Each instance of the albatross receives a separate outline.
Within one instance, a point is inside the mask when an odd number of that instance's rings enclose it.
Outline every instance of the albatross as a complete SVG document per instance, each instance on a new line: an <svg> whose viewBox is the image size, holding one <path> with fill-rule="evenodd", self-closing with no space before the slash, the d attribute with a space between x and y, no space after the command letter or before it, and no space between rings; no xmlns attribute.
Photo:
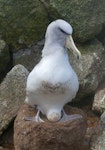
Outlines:
<svg viewBox="0 0 105 150"><path fill-rule="evenodd" d="M77 58L80 58L81 54L80 52L75 45L72 36L73 30L71 25L67 22L61 19L58 19L49 24L46 31L45 38L45 42L44 46L42 50L42 57L40 61L33 69L30 73L27 80L26 91L26 97L25 102L32 106L32 107L37 106L37 113L35 117L25 117L25 120L30 120L38 122L44 122L40 116L40 112L47 117L47 118L50 122L54 122L63 121L67 119L71 119L80 117L81 116L77 114L71 115L67 115L64 110L63 107L75 97L78 90L79 86L78 78L69 61L68 53L68 49L70 49Z"/></svg>

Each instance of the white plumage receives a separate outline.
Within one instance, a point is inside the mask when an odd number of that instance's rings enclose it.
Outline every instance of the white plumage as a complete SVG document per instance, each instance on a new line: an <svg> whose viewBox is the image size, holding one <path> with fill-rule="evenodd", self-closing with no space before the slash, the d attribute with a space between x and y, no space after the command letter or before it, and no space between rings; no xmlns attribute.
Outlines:
<svg viewBox="0 0 105 150"><path fill-rule="evenodd" d="M79 87L78 79L76 74L72 68L70 64L67 52L67 48L71 48L73 52L74 53L78 55L76 56L80 56L80 53L75 46L75 45L71 36L72 34L72 28L70 24L63 20L59 19L55 21L54 21L48 26L45 37L45 43L44 47L42 51L42 58L40 62L36 65L29 75L27 81L27 85L26 89L27 93L26 100L25 100L29 105L33 106L37 105L38 112L34 119L36 121L43 121L39 116L40 111L46 116L49 121L55 122L60 120L62 115L62 113L61 113L65 104L71 101L75 97ZM27 118L27 120L32 120L33 118ZM63 115L66 115L65 112Z"/></svg>

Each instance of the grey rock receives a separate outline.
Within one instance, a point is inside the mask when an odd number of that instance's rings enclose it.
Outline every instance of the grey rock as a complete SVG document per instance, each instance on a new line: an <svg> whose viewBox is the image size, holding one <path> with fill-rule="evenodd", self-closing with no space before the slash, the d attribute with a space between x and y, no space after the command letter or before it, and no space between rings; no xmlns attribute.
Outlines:
<svg viewBox="0 0 105 150"><path fill-rule="evenodd" d="M97 112L101 114L105 111L105 83L103 84L102 84L96 92L94 98L92 109Z"/></svg>
<svg viewBox="0 0 105 150"><path fill-rule="evenodd" d="M20 1L8 0L9 1L0 0L0 35L3 36L7 44L10 44L16 48L23 46L31 45L33 43L37 41L43 37L46 29L46 27L48 24L49 23L48 14L42 3L38 0L29 1L29 0L24 1L18 0Z"/></svg>
<svg viewBox="0 0 105 150"><path fill-rule="evenodd" d="M101 121L104 126L105 124L105 111L104 111L100 118L101 118Z"/></svg>
<svg viewBox="0 0 105 150"><path fill-rule="evenodd" d="M102 131L104 132L102 132L98 135L93 137L91 143L90 150L105 150L105 130Z"/></svg>
<svg viewBox="0 0 105 150"><path fill-rule="evenodd" d="M63 18L69 22L73 26L74 30L74 35L77 40L81 42L84 42L93 38L102 30L102 25L105 21L104 19L105 17L105 1L103 0L80 0L72 0L68 1L62 0L50 0L50 4L55 8L56 8L58 12L62 15Z"/></svg>
<svg viewBox="0 0 105 150"><path fill-rule="evenodd" d="M80 88L77 97L78 99L82 99L83 97L88 96L94 93L100 84L100 83L104 81L105 73L105 60L104 58L105 54L105 50L101 43L97 40L92 40L94 41L89 42L86 44L79 46L81 45L77 45L78 49L81 51L82 55L80 60L77 60L70 52L70 61L79 78L80 86Z"/></svg>
<svg viewBox="0 0 105 150"><path fill-rule="evenodd" d="M105 94L105 86L104 86L105 84L102 84L97 91L95 95L94 101L93 104L93 108L96 112L101 113L102 113L101 117L100 118L100 122L99 126L97 126L96 130L95 128L95 133L92 135L90 145L90 150L105 150L105 111L104 100L103 102L102 98Z"/></svg>
<svg viewBox="0 0 105 150"><path fill-rule="evenodd" d="M100 118L101 122L101 129L99 133L98 131L98 133L93 135L91 139L90 146L90 150L105 150L105 111L101 116Z"/></svg>
<svg viewBox="0 0 105 150"><path fill-rule="evenodd" d="M26 70L24 66L20 65L18 65L14 67L7 75L3 82L1 83L0 88L0 136L5 129L6 129L9 124L13 119L16 115L18 111L18 110L23 103L25 98L25 92L26 80L28 75L28 71Z"/></svg>

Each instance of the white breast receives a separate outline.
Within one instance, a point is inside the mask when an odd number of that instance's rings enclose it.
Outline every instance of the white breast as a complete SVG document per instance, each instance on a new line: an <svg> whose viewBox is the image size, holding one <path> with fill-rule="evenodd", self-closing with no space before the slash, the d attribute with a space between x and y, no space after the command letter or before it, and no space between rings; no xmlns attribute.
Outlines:
<svg viewBox="0 0 105 150"><path fill-rule="evenodd" d="M77 76L70 65L66 53L65 55L61 53L59 55L55 54L48 57L44 57L41 61L33 70L30 74L28 78L27 85L27 96L26 101L31 105L38 105L43 114L47 114L49 110L51 110L52 109L61 111L64 105L68 102L72 100L75 96L78 90L79 85Z"/></svg>

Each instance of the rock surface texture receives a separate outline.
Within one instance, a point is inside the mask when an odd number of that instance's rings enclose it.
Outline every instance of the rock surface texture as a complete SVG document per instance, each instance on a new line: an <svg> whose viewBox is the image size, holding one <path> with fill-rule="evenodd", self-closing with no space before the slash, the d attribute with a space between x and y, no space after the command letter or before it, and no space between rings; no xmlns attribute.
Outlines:
<svg viewBox="0 0 105 150"><path fill-rule="evenodd" d="M84 97L88 96L95 92L99 85L104 81L105 73L105 60L104 58L105 54L105 50L101 43L97 40L92 40L94 41L89 42L86 44L80 46L80 45L77 46L80 51L81 51L82 55L80 60L77 60L70 52L70 61L79 78L80 84L79 95L77 95L77 96L79 100L83 98Z"/></svg>
<svg viewBox="0 0 105 150"><path fill-rule="evenodd" d="M25 98L25 92L26 80L28 75L28 71L21 65L18 65L14 67L7 75L3 82L1 83L0 88L0 135L1 135L3 131L7 128L9 124L13 119L16 115L18 111L18 110L23 103Z"/></svg>
<svg viewBox="0 0 105 150"><path fill-rule="evenodd" d="M18 45L29 45L37 41L42 38L45 32L45 30L49 22L47 12L42 4L39 0L27 1L29 0L23 1L19 0L19 1L8 0L8 2L3 0L0 0L0 23L1 21L0 28L0 32L1 36L3 36L6 42L6 43L10 44L16 48L20 46Z"/></svg>
<svg viewBox="0 0 105 150"><path fill-rule="evenodd" d="M93 135L92 139L91 137L90 150L105 150L105 112L101 115L100 119L101 117L101 127L102 125L100 132L95 135Z"/></svg>
<svg viewBox="0 0 105 150"><path fill-rule="evenodd" d="M93 105L92 109L97 112L101 114L105 111L105 83L103 83L97 90L94 97Z"/></svg>
<svg viewBox="0 0 105 150"><path fill-rule="evenodd" d="M50 0L50 4L57 9L57 11L61 14L63 18L69 22L73 27L75 32L74 33L75 38L79 41L81 42L85 42L92 39L93 38L101 31L103 26L105 14L105 8L104 10L105 4L104 0L99 0L101 1L95 0L80 0L82 1L76 0L72 0L64 2L66 1L64 0Z"/></svg>
<svg viewBox="0 0 105 150"><path fill-rule="evenodd" d="M72 121L53 123L51 123L46 120L46 122L44 123L38 123L29 121L25 121L24 118L26 116L34 116L35 114L35 110L27 105L28 104L24 104L21 108L17 117L15 121L14 128L14 140L15 150L30 150L28 149L35 150L58 150L60 147L60 150L82 150L82 146L84 138L86 131L87 126L86 119L84 114L81 110L74 108L70 107L70 106L65 108L66 112L69 114L73 114L75 113L83 115L82 118L73 120Z"/></svg>

